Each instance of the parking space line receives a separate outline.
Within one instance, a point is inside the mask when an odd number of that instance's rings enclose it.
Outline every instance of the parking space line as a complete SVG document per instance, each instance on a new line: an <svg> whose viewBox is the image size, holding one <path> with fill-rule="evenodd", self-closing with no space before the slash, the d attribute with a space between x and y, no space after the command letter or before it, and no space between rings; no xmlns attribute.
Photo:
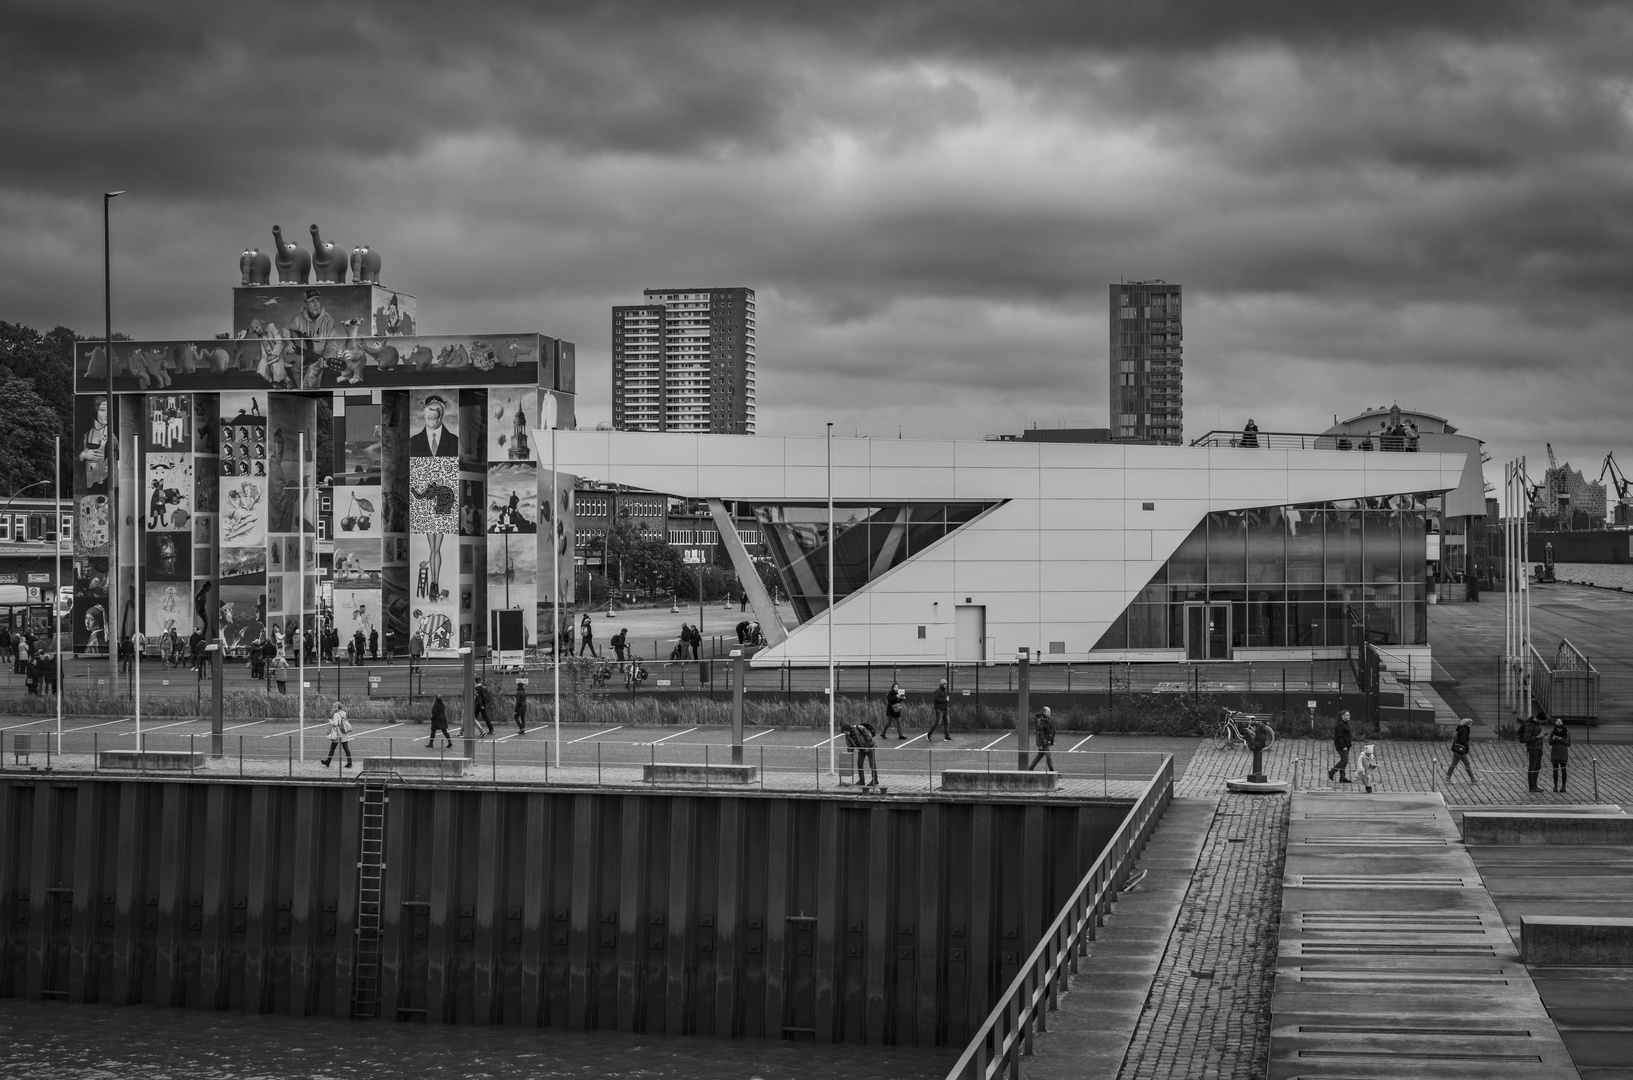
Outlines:
<svg viewBox="0 0 1633 1080"><path fill-rule="evenodd" d="M193 718L171 723L148 727L146 730L152 732L163 730L174 727L199 722L198 718Z"/></svg>
<svg viewBox="0 0 1633 1080"><path fill-rule="evenodd" d="M4 726L4 730L9 731L41 724L54 723L55 717L44 717L38 720Z"/></svg>
<svg viewBox="0 0 1633 1080"><path fill-rule="evenodd" d="M819 749L841 738L843 733L838 733L832 737L806 748L811 749Z"/></svg>
<svg viewBox="0 0 1633 1080"><path fill-rule="evenodd" d="M699 727L693 727L680 732L676 732L663 738L654 740L648 743L638 743L634 745L645 745L654 746L659 745L671 739L697 731Z"/></svg>
<svg viewBox="0 0 1633 1080"><path fill-rule="evenodd" d="M617 725L599 732L598 732L575 739L569 740L569 744L574 744L601 736L622 729L626 725Z"/></svg>
<svg viewBox="0 0 1633 1080"><path fill-rule="evenodd" d="M231 731L246 727L267 723L268 721L264 718L240 724L224 727L223 732Z"/></svg>
<svg viewBox="0 0 1633 1080"><path fill-rule="evenodd" d="M743 739L744 743L772 733L777 729L771 728L766 729L753 735L747 736Z"/></svg>
<svg viewBox="0 0 1633 1080"><path fill-rule="evenodd" d="M292 737L296 737L303 731L314 731L327 727L327 721L320 723L316 723L295 727L283 732L276 732L270 735L260 736L264 739L276 738L281 736Z"/></svg>
<svg viewBox="0 0 1633 1080"><path fill-rule="evenodd" d="M986 746L978 748L981 751L989 750L997 746L1008 738L1009 734L1005 733Z"/></svg>
<svg viewBox="0 0 1633 1080"><path fill-rule="evenodd" d="M913 744L912 743L925 738L925 734L921 734L910 739L899 742L894 749L898 750L903 749Z"/></svg>
<svg viewBox="0 0 1633 1080"><path fill-rule="evenodd" d="M117 724L130 723L132 718L128 717L118 719L69 729L65 729L65 733L70 732L78 732L91 730L97 728L111 726Z"/></svg>
<svg viewBox="0 0 1633 1080"><path fill-rule="evenodd" d="M1090 734L1065 752L1070 753L1077 752L1078 748L1082 746L1094 737L1094 735Z"/></svg>

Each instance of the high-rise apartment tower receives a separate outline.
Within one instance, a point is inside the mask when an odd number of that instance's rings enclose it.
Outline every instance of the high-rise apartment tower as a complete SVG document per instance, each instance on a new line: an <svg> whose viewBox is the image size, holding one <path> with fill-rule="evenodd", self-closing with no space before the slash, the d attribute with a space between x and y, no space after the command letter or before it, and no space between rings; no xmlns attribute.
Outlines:
<svg viewBox="0 0 1633 1080"><path fill-rule="evenodd" d="M612 307L612 381L613 425L618 430L755 434L756 364L756 313L754 289L732 288L644 289L645 304Z"/></svg>
<svg viewBox="0 0 1633 1080"><path fill-rule="evenodd" d="M1113 440L1133 440L1178 445L1183 442L1182 339L1181 285L1156 280L1110 284L1109 289L1110 390L1109 423Z"/></svg>

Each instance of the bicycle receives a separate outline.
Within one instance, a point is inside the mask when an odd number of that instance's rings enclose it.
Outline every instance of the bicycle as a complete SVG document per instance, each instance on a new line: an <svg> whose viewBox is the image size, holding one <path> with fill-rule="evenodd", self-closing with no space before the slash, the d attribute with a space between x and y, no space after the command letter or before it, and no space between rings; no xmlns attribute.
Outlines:
<svg viewBox="0 0 1633 1080"><path fill-rule="evenodd" d="M1223 709L1223 716L1216 731L1214 740L1216 749L1224 749L1229 746L1238 745L1245 749L1254 724L1262 724L1268 733L1266 748L1273 743L1276 734L1265 718L1249 713L1235 711L1227 707Z"/></svg>

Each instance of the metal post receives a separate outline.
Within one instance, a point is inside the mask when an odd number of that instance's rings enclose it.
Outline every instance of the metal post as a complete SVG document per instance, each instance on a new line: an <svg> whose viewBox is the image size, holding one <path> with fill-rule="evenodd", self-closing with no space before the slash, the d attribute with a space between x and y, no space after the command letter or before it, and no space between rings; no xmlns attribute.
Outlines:
<svg viewBox="0 0 1633 1080"><path fill-rule="evenodd" d="M223 754L223 703L224 699L223 676L223 654L224 650L219 642L212 642L205 647L205 655L203 662L208 663L211 672L212 692L211 733L211 757L220 758Z"/></svg>
<svg viewBox="0 0 1633 1080"><path fill-rule="evenodd" d="M552 573L553 665L553 706L555 763L559 767L561 763L560 696L560 659L561 629L559 560L562 532L559 516L558 470L556 426L558 421L555 394L547 392L545 396L544 418L551 432L551 493L552 503L549 521L551 529Z"/></svg>
<svg viewBox="0 0 1633 1080"><path fill-rule="evenodd" d="M141 501L136 500L137 511L133 516L133 530L136 542L136 555L134 565L134 601L135 629L132 636L133 648L135 734L136 750L139 756L143 749L141 726L141 687L140 668L142 650L139 643L143 642L143 599L141 591L141 575L142 553L141 547L142 527ZM139 461L138 446L138 435L132 434L132 461L133 475ZM111 561L118 561L118 542L115 534ZM110 489L117 486L110 473ZM110 373L112 364L110 349L109 359Z"/></svg>
<svg viewBox="0 0 1633 1080"><path fill-rule="evenodd" d="M462 662L463 688L462 728L463 754L474 763L476 733L474 714L475 667L474 662L474 650L468 646L458 650Z"/></svg>
<svg viewBox="0 0 1633 1080"><path fill-rule="evenodd" d="M304 630L305 532L304 501L306 468L305 431L298 433L298 461L299 465L296 515L298 519L299 543L297 590L297 627L299 634L297 647L298 711L298 721L300 736L300 758L304 764L304 703L305 699L304 660ZM285 641L289 640L286 632Z"/></svg>
<svg viewBox="0 0 1633 1080"><path fill-rule="evenodd" d="M746 665L743 651L739 649L732 652L733 665L732 670L732 765L743 765L744 730L744 680Z"/></svg>
<svg viewBox="0 0 1633 1080"><path fill-rule="evenodd" d="M1017 768L1024 770L1027 766L1030 745L1029 728L1030 706L1029 702L1030 680L1030 652L1028 647L1021 647L1017 667L1017 698L1015 720L1015 727L1017 735Z"/></svg>
<svg viewBox="0 0 1633 1080"><path fill-rule="evenodd" d="M61 611L62 585L61 558L61 533L62 529L61 512L61 438L59 434L54 440L55 510L55 550L52 580L54 587L52 601L52 635L55 655L56 737L58 751L60 755L63 731L62 702L63 697Z"/></svg>
<svg viewBox="0 0 1633 1080"><path fill-rule="evenodd" d="M832 481L832 422L826 423L827 526L827 607L826 611L828 662L829 775L836 775L836 750L834 743L836 732L836 692L833 639L834 621L834 515Z"/></svg>
<svg viewBox="0 0 1633 1080"><path fill-rule="evenodd" d="M107 457L109 504L108 520L112 523L112 544L109 561L108 592L109 601L108 624L108 647L109 677L117 679L118 645L120 634L120 592L118 547L119 493L117 458L116 418L111 340L111 267L110 200L126 192L120 191L104 192L104 304L105 322L104 355L106 366L106 400L107 408L104 450ZM141 498L137 496L134 503L140 508Z"/></svg>

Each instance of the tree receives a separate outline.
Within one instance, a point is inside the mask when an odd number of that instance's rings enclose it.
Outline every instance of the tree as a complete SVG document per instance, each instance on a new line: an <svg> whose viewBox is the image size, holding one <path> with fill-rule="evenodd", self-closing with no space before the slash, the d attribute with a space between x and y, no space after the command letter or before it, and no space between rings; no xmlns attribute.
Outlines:
<svg viewBox="0 0 1633 1080"><path fill-rule="evenodd" d="M46 448L44 479L51 480L50 449L52 437L60 434L63 440L61 464L65 491L71 482L73 394L73 353L78 337L72 330L59 325L44 335L24 325L0 321L0 384L13 379L33 394L36 401L46 405L46 413L32 413L32 406L21 406L20 413L32 417L37 430L24 435L22 442L31 442L35 436L43 436ZM9 431L0 445L12 445Z"/></svg>
<svg viewBox="0 0 1633 1080"><path fill-rule="evenodd" d="M54 437L59 429L58 417L51 404L36 392L30 381L6 376L0 383L0 460L5 463L7 493L19 491L26 486L43 481L47 486L30 493L36 497L51 498L53 491L50 486L54 479ZM72 473L65 465L62 477L64 492L71 487ZM64 439L66 452L69 440Z"/></svg>

